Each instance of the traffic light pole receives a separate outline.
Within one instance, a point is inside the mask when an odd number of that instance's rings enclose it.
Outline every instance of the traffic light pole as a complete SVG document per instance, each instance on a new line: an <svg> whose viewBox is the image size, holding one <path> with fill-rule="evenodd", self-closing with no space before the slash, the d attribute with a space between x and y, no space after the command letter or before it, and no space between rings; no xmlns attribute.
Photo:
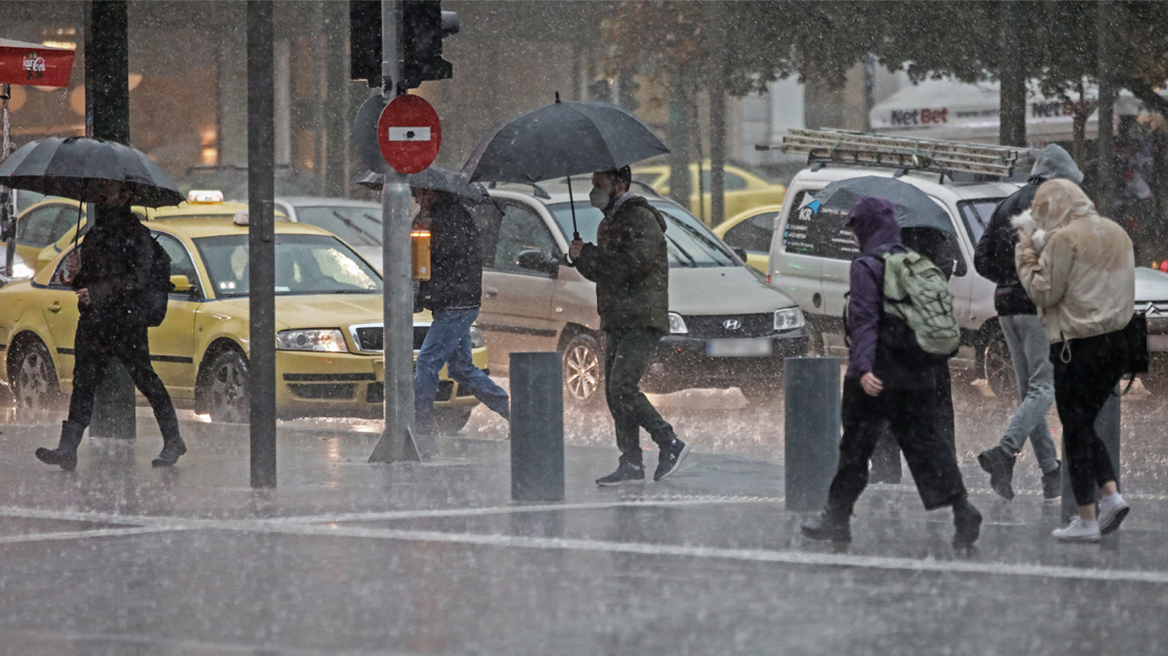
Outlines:
<svg viewBox="0 0 1168 656"><path fill-rule="evenodd" d="M368 461L375 462L419 461L431 458L436 450L430 437L420 440L414 433L413 297L410 236L412 207L410 191L406 176L386 166L382 196L382 229L384 296L383 310L385 429ZM403 81L402 0L382 0L382 93L387 102L406 90Z"/></svg>

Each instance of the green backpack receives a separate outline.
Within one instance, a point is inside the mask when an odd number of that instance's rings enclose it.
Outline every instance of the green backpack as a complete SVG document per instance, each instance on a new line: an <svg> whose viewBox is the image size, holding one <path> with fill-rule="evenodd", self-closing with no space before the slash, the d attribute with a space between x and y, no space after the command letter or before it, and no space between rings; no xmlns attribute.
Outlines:
<svg viewBox="0 0 1168 656"><path fill-rule="evenodd" d="M961 342L961 335L954 310L954 297L941 270L925 256L913 251L883 254L885 265L883 289L885 314L900 319L910 329L918 347L934 360L942 361L956 354ZM912 349L911 343L901 346Z"/></svg>

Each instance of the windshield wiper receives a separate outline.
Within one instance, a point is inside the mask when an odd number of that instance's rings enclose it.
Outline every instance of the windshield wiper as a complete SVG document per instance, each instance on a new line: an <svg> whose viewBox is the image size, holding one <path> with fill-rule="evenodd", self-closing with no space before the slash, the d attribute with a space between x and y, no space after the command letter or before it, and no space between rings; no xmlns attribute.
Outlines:
<svg viewBox="0 0 1168 656"><path fill-rule="evenodd" d="M677 240L673 238L666 233L666 238L680 254L684 255L690 262L689 267L694 268L698 266L695 258L683 247L679 244Z"/></svg>
<svg viewBox="0 0 1168 656"><path fill-rule="evenodd" d="M345 225L361 235L371 242L371 245L381 245L381 242L375 236L359 227L354 223L336 210L332 210L332 214Z"/></svg>

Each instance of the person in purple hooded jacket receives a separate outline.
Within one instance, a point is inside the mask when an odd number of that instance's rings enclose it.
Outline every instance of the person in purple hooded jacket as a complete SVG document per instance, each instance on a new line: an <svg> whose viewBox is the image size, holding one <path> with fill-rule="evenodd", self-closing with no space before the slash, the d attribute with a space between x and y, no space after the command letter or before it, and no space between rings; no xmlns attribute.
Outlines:
<svg viewBox="0 0 1168 656"><path fill-rule="evenodd" d="M838 469L830 488L827 507L818 519L802 526L802 533L811 539L847 542L851 540L850 521L854 505L868 483L868 463L882 434L889 432L903 452L926 510L952 506L956 531L952 542L955 548L968 548L978 539L982 517L968 500L953 446L941 426L941 411L933 393L941 382L937 368L947 366L945 362L923 367L905 364L881 345L881 331L890 321L883 313L884 254L905 251L892 203L870 195L854 204L847 219L862 254L852 262L846 328L851 343L842 399L842 435Z"/></svg>

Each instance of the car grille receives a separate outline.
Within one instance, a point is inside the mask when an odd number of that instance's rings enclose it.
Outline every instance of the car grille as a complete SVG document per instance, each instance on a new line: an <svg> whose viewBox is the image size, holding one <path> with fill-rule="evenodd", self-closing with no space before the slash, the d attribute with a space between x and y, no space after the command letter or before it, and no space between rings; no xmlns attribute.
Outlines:
<svg viewBox="0 0 1168 656"><path fill-rule="evenodd" d="M379 382L377 383L370 383L367 387L366 402L379 404L384 402L384 384ZM454 392L454 382L449 380L439 381L439 386L435 402L445 402L450 400ZM460 388L458 392L458 397L463 398L472 394L468 391L464 393Z"/></svg>
<svg viewBox="0 0 1168 656"><path fill-rule="evenodd" d="M292 394L301 399L326 400L348 400L353 398L356 385L350 384L288 384Z"/></svg>
<svg viewBox="0 0 1168 656"><path fill-rule="evenodd" d="M689 337L705 339L743 337L758 337L774 334L774 313L765 314L727 315L707 315L687 316L683 317L687 327ZM740 325L737 329L726 326L728 322L736 322Z"/></svg>
<svg viewBox="0 0 1168 656"><path fill-rule="evenodd" d="M359 326L351 326L350 328L353 338L358 350L362 352L383 352L383 327L379 324L367 324ZM429 329L429 325L414 325L414 334L413 347L415 351L421 348Z"/></svg>

